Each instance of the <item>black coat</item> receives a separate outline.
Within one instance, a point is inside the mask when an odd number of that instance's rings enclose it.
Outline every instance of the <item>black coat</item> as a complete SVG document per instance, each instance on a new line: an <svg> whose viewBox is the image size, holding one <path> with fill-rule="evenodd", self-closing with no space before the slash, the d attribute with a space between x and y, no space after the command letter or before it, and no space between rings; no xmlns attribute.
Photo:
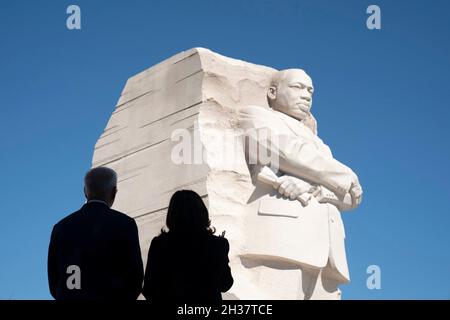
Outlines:
<svg viewBox="0 0 450 320"><path fill-rule="evenodd" d="M159 235L153 239L149 250L145 276L143 293L147 300L162 300L172 302L218 302L222 301L221 292L225 292L231 288L233 280L228 262L229 243L225 238L207 234L198 235L180 234L174 234L169 232Z"/></svg>
<svg viewBox="0 0 450 320"><path fill-rule="evenodd" d="M95 202L89 202L78 211L63 219L54 226L51 237L48 256L48 276L50 292L55 299L136 299L141 292L143 276L143 267L139 243L137 226L134 220L124 214L109 208L106 204ZM81 289L68 289L67 280L74 273L68 273L67 268L73 264L80 268Z"/></svg>

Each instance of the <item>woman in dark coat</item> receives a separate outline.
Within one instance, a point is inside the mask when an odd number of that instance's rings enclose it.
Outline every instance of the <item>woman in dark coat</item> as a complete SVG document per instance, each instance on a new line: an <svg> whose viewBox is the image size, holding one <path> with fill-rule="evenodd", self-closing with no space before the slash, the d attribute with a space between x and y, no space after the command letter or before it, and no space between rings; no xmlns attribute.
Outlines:
<svg viewBox="0 0 450 320"><path fill-rule="evenodd" d="M161 234L153 239L149 250L144 283L143 294L148 300L160 300L176 302L218 302L222 300L221 293L229 290L233 283L228 257L229 243L225 238L213 235L215 229L210 224L208 211L201 197L195 192L188 190L176 191L170 201L166 221L168 232L162 229Z"/></svg>

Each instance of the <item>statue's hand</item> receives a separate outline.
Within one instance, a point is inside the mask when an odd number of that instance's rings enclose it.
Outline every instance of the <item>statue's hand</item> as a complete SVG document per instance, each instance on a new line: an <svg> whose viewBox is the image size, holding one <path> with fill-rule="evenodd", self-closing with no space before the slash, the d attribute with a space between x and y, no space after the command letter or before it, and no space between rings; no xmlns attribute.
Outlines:
<svg viewBox="0 0 450 320"><path fill-rule="evenodd" d="M289 176L280 176L273 186L281 194L293 200L297 199L301 194L308 192L314 192L316 189L309 183L295 177Z"/></svg>
<svg viewBox="0 0 450 320"><path fill-rule="evenodd" d="M358 181L357 183L353 183L351 187L349 192L351 196L352 200L352 207L356 207L360 204L362 200L362 197L363 191L361 186Z"/></svg>

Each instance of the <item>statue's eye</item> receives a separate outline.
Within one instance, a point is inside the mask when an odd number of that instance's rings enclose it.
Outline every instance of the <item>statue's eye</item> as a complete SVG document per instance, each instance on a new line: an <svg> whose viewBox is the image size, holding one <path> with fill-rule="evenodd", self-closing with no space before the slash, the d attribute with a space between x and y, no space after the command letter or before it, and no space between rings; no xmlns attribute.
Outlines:
<svg viewBox="0 0 450 320"><path fill-rule="evenodd" d="M309 88L308 90L312 95L314 93L314 89L313 88Z"/></svg>

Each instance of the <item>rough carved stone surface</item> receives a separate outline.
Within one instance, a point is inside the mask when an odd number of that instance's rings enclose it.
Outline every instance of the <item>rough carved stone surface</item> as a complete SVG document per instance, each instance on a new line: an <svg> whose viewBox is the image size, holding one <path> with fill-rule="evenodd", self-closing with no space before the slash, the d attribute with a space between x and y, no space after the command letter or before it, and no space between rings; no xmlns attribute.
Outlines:
<svg viewBox="0 0 450 320"><path fill-rule="evenodd" d="M297 271L280 267L277 274L262 273L258 267L242 260L241 256L247 254L247 244L254 242L253 236L261 237L261 233L254 233L255 220L245 218L255 213L255 206L248 202L255 189L243 150L236 150L236 138L239 134L239 110L247 106L259 106L268 109L267 90L271 78L278 70L225 57L203 48L195 48L176 55L128 79L114 111L95 147L93 166L109 166L119 174L118 193L114 208L135 218L139 227L142 254L145 263L150 242L157 235L164 224L166 211L171 196L177 189L191 189L199 193L208 205L213 226L217 228L218 234L226 229L226 236L230 243L230 262L236 285L223 297L255 299L298 298L299 282L291 284L291 289L271 288L259 278L266 274L275 281L279 277L298 277ZM204 160L201 164L195 150L192 156L197 164L175 164L172 155L180 141L171 139L172 134L178 129L187 129L193 142L202 144ZM313 206L322 206L316 202Z"/></svg>

